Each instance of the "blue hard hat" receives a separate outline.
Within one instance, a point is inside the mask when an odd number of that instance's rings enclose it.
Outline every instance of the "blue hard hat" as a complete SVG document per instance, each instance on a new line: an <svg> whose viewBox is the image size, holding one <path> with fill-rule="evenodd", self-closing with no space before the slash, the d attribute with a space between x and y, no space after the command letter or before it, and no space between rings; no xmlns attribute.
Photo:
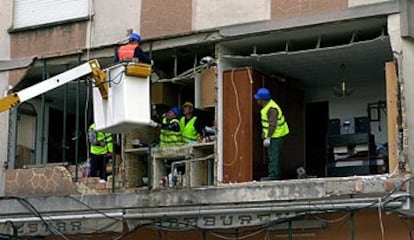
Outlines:
<svg viewBox="0 0 414 240"><path fill-rule="evenodd" d="M269 90L266 88L260 88L260 90L259 88L254 96L255 99L258 100L269 100L271 98L271 94Z"/></svg>
<svg viewBox="0 0 414 240"><path fill-rule="evenodd" d="M135 33L131 33L129 36L129 40L134 40L140 43L141 43L142 39L141 41L141 36L139 34Z"/></svg>
<svg viewBox="0 0 414 240"><path fill-rule="evenodd" d="M181 112L179 108L175 106L171 108L170 111L172 111L178 118L181 114Z"/></svg>

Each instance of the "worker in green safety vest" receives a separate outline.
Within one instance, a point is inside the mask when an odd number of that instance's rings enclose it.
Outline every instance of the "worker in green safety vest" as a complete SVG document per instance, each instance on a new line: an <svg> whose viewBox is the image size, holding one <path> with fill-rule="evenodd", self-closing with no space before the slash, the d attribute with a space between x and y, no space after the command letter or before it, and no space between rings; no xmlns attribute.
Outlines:
<svg viewBox="0 0 414 240"><path fill-rule="evenodd" d="M112 135L109 133L100 132L95 130L95 123L90 125L88 132L88 138L90 145L90 173L91 177L99 177L102 179L106 180L106 166L108 159L112 159L113 148L113 144Z"/></svg>
<svg viewBox="0 0 414 240"><path fill-rule="evenodd" d="M259 105L262 107L261 111L262 133L264 139L263 142L263 146L267 148L268 157L269 161L268 166L268 176L261 178L261 181L268 181L281 179L281 174L280 163L279 158L283 143L283 139L289 132L289 128L282 111L279 105L275 101L271 99L270 91L266 88L261 88L253 95Z"/></svg>
<svg viewBox="0 0 414 240"><path fill-rule="evenodd" d="M178 119L180 117L181 113L180 109L177 107L172 107L166 114L162 119L161 123L160 138L160 147L167 147L178 146L183 144L181 136L181 132L180 123Z"/></svg>
<svg viewBox="0 0 414 240"><path fill-rule="evenodd" d="M182 137L185 144L190 144L199 142L201 139L202 132L202 128L203 128L199 121L197 117L193 115L194 105L190 102L185 102L182 106L183 111L183 115L180 120L181 130Z"/></svg>

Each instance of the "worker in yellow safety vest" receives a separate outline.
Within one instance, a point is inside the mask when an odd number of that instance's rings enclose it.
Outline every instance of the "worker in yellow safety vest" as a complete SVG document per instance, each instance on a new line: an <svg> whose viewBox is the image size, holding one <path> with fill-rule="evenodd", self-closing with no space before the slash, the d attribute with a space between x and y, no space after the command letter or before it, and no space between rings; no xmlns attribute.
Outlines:
<svg viewBox="0 0 414 240"><path fill-rule="evenodd" d="M109 133L100 132L95 130L95 123L90 125L88 132L88 138L90 145L90 173L91 177L99 177L102 179L106 180L106 166L108 159L112 158L113 148L113 144L112 135Z"/></svg>
<svg viewBox="0 0 414 240"><path fill-rule="evenodd" d="M167 147L178 146L183 144L181 136L181 131L180 124L178 118L180 117L181 113L180 109L177 107L172 107L166 114L166 116L162 118L161 124L160 137L160 147Z"/></svg>
<svg viewBox="0 0 414 240"><path fill-rule="evenodd" d="M261 181L268 181L281 179L281 174L280 163L279 159L283 143L283 139L289 132L289 128L282 111L279 105L275 101L271 99L271 95L270 91L266 88L261 88L253 95L259 105L262 107L261 112L262 133L263 139L263 146L267 148L268 157L269 161L268 166L268 176L261 178Z"/></svg>
<svg viewBox="0 0 414 240"><path fill-rule="evenodd" d="M182 139L183 137L183 142L186 144L196 143L200 141L202 133L202 127L197 117L193 115L194 105L190 102L185 102L182 106L183 111L183 115L180 120Z"/></svg>

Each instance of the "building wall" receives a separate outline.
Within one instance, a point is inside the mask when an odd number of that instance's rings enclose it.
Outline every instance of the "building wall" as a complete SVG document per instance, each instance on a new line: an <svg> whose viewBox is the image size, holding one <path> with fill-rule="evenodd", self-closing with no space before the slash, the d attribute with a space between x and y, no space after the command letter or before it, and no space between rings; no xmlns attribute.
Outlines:
<svg viewBox="0 0 414 240"><path fill-rule="evenodd" d="M323 13L333 11L335 11L347 8L348 0L272 0L271 5L271 9L272 13L271 15L272 19L280 19L292 17L302 16L306 15Z"/></svg>
<svg viewBox="0 0 414 240"><path fill-rule="evenodd" d="M212 0L208 1L202 0L193 0L194 8L192 24L192 30L196 31L200 30L209 29L222 26L250 22L266 20L270 20L270 0L257 0L253 1L247 0L229 0L225 1L217 0Z"/></svg>
<svg viewBox="0 0 414 240"><path fill-rule="evenodd" d="M141 0L132 0L124 1L110 0L108 1L90 1L93 3L92 10L94 14L92 23L88 32L91 32L86 37L88 42L90 40L92 48L104 45L110 45L126 39L128 35L128 30L130 29L135 32L140 32L141 6Z"/></svg>
<svg viewBox="0 0 414 240"><path fill-rule="evenodd" d="M18 32L10 34L11 48L11 58L18 58L32 56L41 56L53 54L63 54L66 52L76 51L85 48L86 44L85 35L86 37L87 23L85 22L80 22L76 23L73 23L37 29Z"/></svg>
<svg viewBox="0 0 414 240"><path fill-rule="evenodd" d="M186 33L192 31L197 31L216 28L222 26L274 19L279 19L323 13L333 11L337 11L348 7L348 0L258 0L254 1L244 0L239 1L235 0L229 0L225 1L215 0L208 1L202 0L193 0L167 1L157 0L153 1L149 0L142 0L141 29L141 33L144 38L154 38L164 36Z"/></svg>
<svg viewBox="0 0 414 240"><path fill-rule="evenodd" d="M143 38L153 38L168 35L174 35L182 33L187 33L191 31L192 11L192 0L142 0L141 27L141 34Z"/></svg>
<svg viewBox="0 0 414 240"><path fill-rule="evenodd" d="M10 39L7 30L11 26L12 12L12 8L13 2L8 0L0 0L0 45L3 47L0 47L0 59L5 60L10 58ZM8 131L5 131L8 127L9 116L8 112L0 113L0 125L4 131L0 132L0 196L4 195L4 164L7 160L8 135ZM9 72L0 72L0 96L2 96L7 89L9 84L8 80L9 76Z"/></svg>

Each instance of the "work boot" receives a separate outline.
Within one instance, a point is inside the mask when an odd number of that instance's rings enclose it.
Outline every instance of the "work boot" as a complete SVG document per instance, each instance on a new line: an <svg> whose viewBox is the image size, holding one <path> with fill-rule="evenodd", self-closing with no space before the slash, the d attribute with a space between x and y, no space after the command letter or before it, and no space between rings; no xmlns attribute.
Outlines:
<svg viewBox="0 0 414 240"><path fill-rule="evenodd" d="M263 177L259 180L262 181L271 181L278 180L276 177L272 176L265 176L267 177Z"/></svg>

